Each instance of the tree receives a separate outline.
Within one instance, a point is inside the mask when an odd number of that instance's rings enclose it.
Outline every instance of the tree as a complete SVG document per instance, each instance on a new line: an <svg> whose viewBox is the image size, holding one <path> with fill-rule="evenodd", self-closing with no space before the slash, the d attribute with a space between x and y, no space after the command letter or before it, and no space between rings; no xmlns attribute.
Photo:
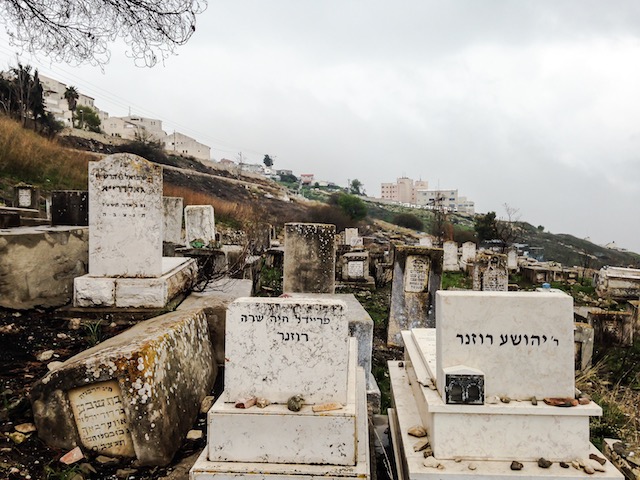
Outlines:
<svg viewBox="0 0 640 480"><path fill-rule="evenodd" d="M266 153L264 156L263 162L266 167L270 168L274 163L273 159L268 155Z"/></svg>
<svg viewBox="0 0 640 480"><path fill-rule="evenodd" d="M108 43L119 37L131 48L127 54L138 64L152 66L175 52L175 48L186 43L194 32L196 16L207 8L207 0L157 0L153 1L121 0L108 1L98 0L0 0L0 19L4 24L11 43L25 49L31 53L40 53L54 61L76 64L88 63L101 66L109 62L110 54Z"/></svg>
<svg viewBox="0 0 640 480"><path fill-rule="evenodd" d="M496 214L493 210L484 215L477 215L474 220L474 225L478 240L480 242L488 240L493 240L498 238L496 223L497 224Z"/></svg>
<svg viewBox="0 0 640 480"><path fill-rule="evenodd" d="M348 189L350 194L357 195L365 195L362 182L357 179L353 179L349 184L349 188Z"/></svg>
<svg viewBox="0 0 640 480"><path fill-rule="evenodd" d="M363 220L367 214L367 210L366 206L362 200L356 196L343 193L338 193L330 195L329 202L340 207L351 219L356 221Z"/></svg>
<svg viewBox="0 0 640 480"><path fill-rule="evenodd" d="M88 130L96 133L100 132L101 121L98 114L95 110L88 106L81 105L76 108L75 123L77 128L82 129Z"/></svg>
<svg viewBox="0 0 640 480"><path fill-rule="evenodd" d="M72 113L72 116L75 111L77 107L77 101L79 98L79 94L77 90L74 86L70 86L65 89L64 97L67 101L69 109Z"/></svg>
<svg viewBox="0 0 640 480"><path fill-rule="evenodd" d="M18 62L18 66L12 68L7 72L0 72L0 103L4 111L11 116L21 121L25 127L31 121L35 131L45 118L45 109L42 84L40 83L37 69L32 75L31 72L31 66L24 66Z"/></svg>

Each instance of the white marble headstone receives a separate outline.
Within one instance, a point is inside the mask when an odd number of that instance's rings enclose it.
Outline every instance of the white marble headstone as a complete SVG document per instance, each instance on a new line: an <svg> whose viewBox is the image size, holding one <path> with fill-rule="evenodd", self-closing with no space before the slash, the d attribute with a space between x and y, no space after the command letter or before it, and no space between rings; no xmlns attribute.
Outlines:
<svg viewBox="0 0 640 480"><path fill-rule="evenodd" d="M485 396L506 396L512 399L523 399L553 397L574 397L574 374L573 302L571 297L563 293L551 292L510 292L438 291L436 295L436 362L438 389L443 396L443 386L441 380L444 368L464 365L481 370L485 375Z"/></svg>
<svg viewBox="0 0 640 480"><path fill-rule="evenodd" d="M443 271L455 271L459 270L458 257L458 244L454 241L446 241L443 245Z"/></svg>
<svg viewBox="0 0 640 480"><path fill-rule="evenodd" d="M160 277L162 273L163 208L162 201L162 167L133 154L114 154L98 162L89 163L89 275L109 277Z"/></svg>
<svg viewBox="0 0 640 480"><path fill-rule="evenodd" d="M347 272L349 278L364 278L364 267L365 261L349 261L347 264Z"/></svg>
<svg viewBox="0 0 640 480"><path fill-rule="evenodd" d="M239 398L250 396L264 397L273 403L286 403L291 396L298 394L302 395L306 404L329 402L347 402L348 343L348 322L345 317L345 303L337 300L292 298L241 298L229 305L227 312L225 346L225 402L234 402Z"/></svg>
<svg viewBox="0 0 640 480"><path fill-rule="evenodd" d="M185 224L186 246L190 247L191 242L195 240L200 240L204 242L205 246L215 241L215 219L213 206L209 205L189 205L185 207Z"/></svg>
<svg viewBox="0 0 640 480"><path fill-rule="evenodd" d="M429 277L430 265L430 260L427 256L409 255L406 260L406 264L404 278L404 292L420 293L427 290Z"/></svg>
<svg viewBox="0 0 640 480"><path fill-rule="evenodd" d="M462 244L462 252L461 261L466 264L475 260L476 252L476 244L472 242L466 242Z"/></svg>

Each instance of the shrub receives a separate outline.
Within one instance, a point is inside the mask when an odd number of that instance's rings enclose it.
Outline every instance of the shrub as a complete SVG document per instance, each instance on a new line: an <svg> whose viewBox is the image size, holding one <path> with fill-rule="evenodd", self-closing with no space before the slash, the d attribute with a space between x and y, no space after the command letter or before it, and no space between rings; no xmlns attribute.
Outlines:
<svg viewBox="0 0 640 480"><path fill-rule="evenodd" d="M422 221L415 215L410 213L399 213L393 217L392 223L396 224L396 225L414 230L422 230L424 225Z"/></svg>

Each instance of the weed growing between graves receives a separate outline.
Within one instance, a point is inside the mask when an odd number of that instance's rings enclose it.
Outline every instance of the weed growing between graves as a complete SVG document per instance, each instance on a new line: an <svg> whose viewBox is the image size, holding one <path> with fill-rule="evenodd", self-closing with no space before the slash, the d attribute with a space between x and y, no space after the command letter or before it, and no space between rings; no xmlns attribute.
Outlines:
<svg viewBox="0 0 640 480"><path fill-rule="evenodd" d="M101 342L103 337L102 330L102 320L96 321L87 321L83 323L83 327L87 333L86 338L87 343L91 346L94 346Z"/></svg>
<svg viewBox="0 0 640 480"><path fill-rule="evenodd" d="M593 400L603 408L603 417L591 417L590 424L590 437L595 446L601 449L604 438L617 438L629 445L630 449L640 453L640 413L637 406L640 402L640 388L639 384L640 365L634 364L633 369L636 374L620 377L617 369L625 362L620 362L620 358L630 356L629 351L636 352L640 351L640 341L631 348L614 347L609 349L595 365L576 377L576 387L586 393L590 394Z"/></svg>
<svg viewBox="0 0 640 480"><path fill-rule="evenodd" d="M459 289L472 289L472 278L463 272L443 272L442 277L442 290Z"/></svg>

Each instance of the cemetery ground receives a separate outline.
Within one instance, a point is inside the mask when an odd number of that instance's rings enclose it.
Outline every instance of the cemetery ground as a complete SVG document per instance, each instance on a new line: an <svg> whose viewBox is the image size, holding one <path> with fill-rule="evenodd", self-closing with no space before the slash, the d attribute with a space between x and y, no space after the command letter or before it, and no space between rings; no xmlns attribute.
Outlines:
<svg viewBox="0 0 640 480"><path fill-rule="evenodd" d="M185 440L170 465L163 467L139 467L129 461L110 462L89 453L85 459L69 467L58 461L67 452L47 447L35 434L20 426L34 422L28 397L31 385L48 372L47 365L52 362L64 360L130 327L135 322L123 319L82 322L59 315L54 311L39 310L20 312L0 310L0 331L5 340L0 350L0 362L4 367L0 373L0 478L17 479L51 479L68 480L133 478L142 480L161 479L186 480L188 470L199 452L205 447L206 429L205 414L200 414L193 427L205 433L201 439L193 441ZM594 366L577 377L577 387L590 396L603 407L604 417L591 419L591 438L597 447L602 448L602 438L619 438L625 441L630 452L636 452L628 459L640 458L640 342L636 341L632 348L611 348L595 353ZM389 312L390 286L374 290L341 290L340 293L354 293L374 320L374 345L372 369L382 393L383 414L390 403L387 361L402 359L402 350L386 346L386 324ZM461 280L458 274L444 279L444 283L454 286ZM378 479L384 478L385 472L378 468ZM219 394L222 386L217 385L212 393ZM27 432L21 434L15 427Z"/></svg>

